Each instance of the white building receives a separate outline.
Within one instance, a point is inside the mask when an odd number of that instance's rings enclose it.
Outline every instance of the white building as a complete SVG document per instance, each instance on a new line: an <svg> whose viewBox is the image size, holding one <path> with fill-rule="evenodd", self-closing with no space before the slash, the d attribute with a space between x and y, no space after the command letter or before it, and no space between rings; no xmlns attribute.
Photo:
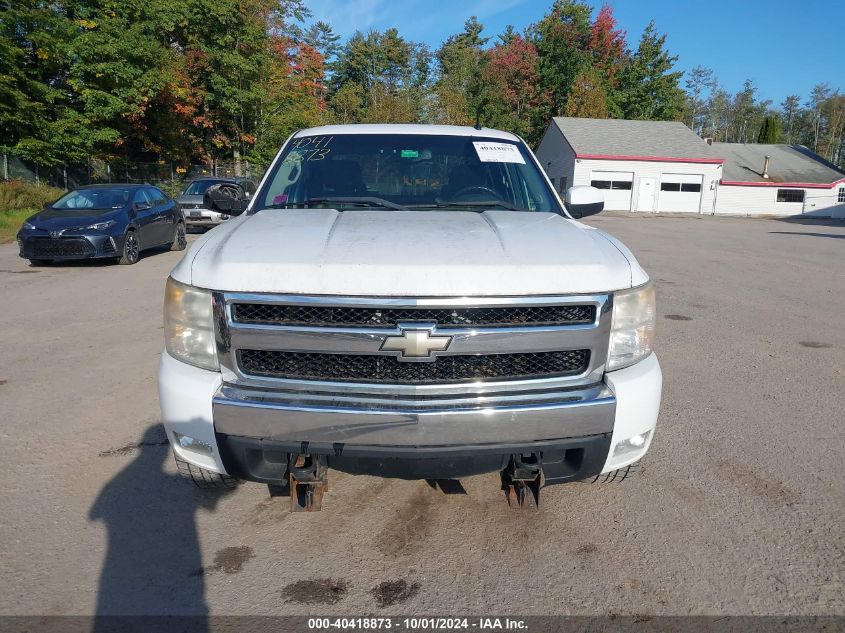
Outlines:
<svg viewBox="0 0 845 633"><path fill-rule="evenodd" d="M720 214L743 215L774 215L787 216L805 214L829 217L836 211L835 217L842 217L841 213L845 210L845 174L806 147L798 145L788 145L713 143L714 153L725 157L722 180L717 193L716 212Z"/></svg>
<svg viewBox="0 0 845 633"><path fill-rule="evenodd" d="M558 191L563 192L570 186L589 185L602 189L605 196L605 209L621 211L713 213L716 186L721 177L723 159L715 155L712 148L681 122L665 122L555 117L543 136L536 153L539 160Z"/></svg>
<svg viewBox="0 0 845 633"><path fill-rule="evenodd" d="M845 217L845 174L803 146L707 143L680 122L640 121L555 117L547 129L535 153L556 189L562 193L572 185L591 185L604 190L606 210L741 215L786 215L809 214L827 217Z"/></svg>

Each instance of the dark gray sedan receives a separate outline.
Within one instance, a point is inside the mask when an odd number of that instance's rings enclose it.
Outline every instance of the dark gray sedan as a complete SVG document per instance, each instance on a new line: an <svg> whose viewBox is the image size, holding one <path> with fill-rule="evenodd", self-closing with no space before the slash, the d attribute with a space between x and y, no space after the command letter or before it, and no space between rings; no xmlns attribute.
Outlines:
<svg viewBox="0 0 845 633"><path fill-rule="evenodd" d="M21 257L28 258L33 266L54 261L101 258L113 258L123 264L133 264L138 261L142 250L167 245L173 250L184 250L187 244L184 218L175 201L155 186L128 184L112 184L86 186L70 192L25 221L17 236Z"/></svg>

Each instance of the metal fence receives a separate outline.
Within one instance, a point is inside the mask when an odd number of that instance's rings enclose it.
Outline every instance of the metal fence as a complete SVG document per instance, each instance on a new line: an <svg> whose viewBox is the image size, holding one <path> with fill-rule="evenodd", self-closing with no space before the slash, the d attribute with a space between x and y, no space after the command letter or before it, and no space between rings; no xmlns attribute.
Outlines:
<svg viewBox="0 0 845 633"><path fill-rule="evenodd" d="M238 171L233 161L216 161L206 164L193 164L186 167L167 163L146 163L92 159L82 164L69 164L50 167L40 166L32 162L23 160L10 154L2 154L2 165L0 165L0 175L5 181L14 179L46 184L68 190L84 185L110 183L145 183L158 186L175 197L183 188L186 182L192 179L205 176L234 177ZM264 169L244 160L241 164L240 174L257 182L263 174Z"/></svg>

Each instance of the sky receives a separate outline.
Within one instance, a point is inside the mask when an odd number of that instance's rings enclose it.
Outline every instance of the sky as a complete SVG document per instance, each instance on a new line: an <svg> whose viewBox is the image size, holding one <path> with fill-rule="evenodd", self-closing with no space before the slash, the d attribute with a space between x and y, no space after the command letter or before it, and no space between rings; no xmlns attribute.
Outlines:
<svg viewBox="0 0 845 633"><path fill-rule="evenodd" d="M698 65L712 68L723 87L732 93L741 90L745 79L753 79L758 87L758 98L771 100L776 107L787 95L797 94L806 102L814 85L825 82L845 93L845 57L841 43L845 4L840 0L713 0L704 3L686 0L610 0L620 28L626 31L629 45L634 47L649 20L654 19L659 32L667 34L667 48L678 57L677 69L686 71ZM484 35L495 37L510 23L519 32L542 17L552 4L551 0L310 0L306 2L316 19L327 21L344 40L356 31L396 27L404 38L425 43L435 49L450 35L460 32L466 19L475 14L485 27ZM603 1L595 0L596 13Z"/></svg>

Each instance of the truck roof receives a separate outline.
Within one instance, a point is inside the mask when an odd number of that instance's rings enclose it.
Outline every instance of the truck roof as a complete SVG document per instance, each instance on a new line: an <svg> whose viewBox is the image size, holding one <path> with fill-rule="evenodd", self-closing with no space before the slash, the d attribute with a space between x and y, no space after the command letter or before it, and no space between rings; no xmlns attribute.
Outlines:
<svg viewBox="0 0 845 633"><path fill-rule="evenodd" d="M489 128L476 129L470 126L462 126L419 124L347 124L345 125L330 125L304 129L297 132L294 137L321 135L361 134L405 134L428 135L480 136L515 141L520 140L517 136L511 133Z"/></svg>

